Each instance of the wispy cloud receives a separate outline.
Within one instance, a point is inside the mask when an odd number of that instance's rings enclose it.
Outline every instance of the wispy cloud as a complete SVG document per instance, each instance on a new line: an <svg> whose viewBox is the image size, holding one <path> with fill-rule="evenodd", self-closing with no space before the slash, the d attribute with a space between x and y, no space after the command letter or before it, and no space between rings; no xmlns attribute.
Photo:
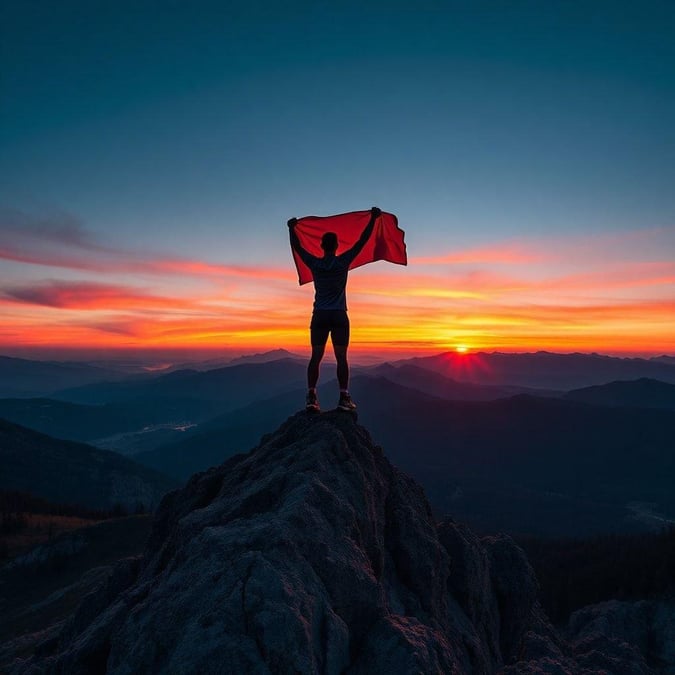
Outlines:
<svg viewBox="0 0 675 675"><path fill-rule="evenodd" d="M169 276L180 275L202 279L243 278L293 280L293 272L288 266L276 268L257 265L250 266L221 264L169 255L159 255L155 253L132 250L98 241L92 232L88 231L82 223L69 214L55 214L48 218L34 218L22 212L4 209L0 211L0 259L21 263L102 274L113 274L128 273L142 275Z"/></svg>
<svg viewBox="0 0 675 675"><path fill-rule="evenodd" d="M408 269L380 263L356 270L350 277L349 292L354 344L373 348L448 346L458 342L485 348L509 347L599 349L622 348L675 350L675 260L669 243L675 241L675 228L654 228L633 232L504 242L411 259ZM33 219L17 212L0 211L0 259L52 268L49 280L34 280L34 270L21 267L23 282L0 280L0 345L29 344L172 347L300 347L306 344L312 296L311 287L298 288L290 256L279 266L221 264L167 253L133 251L100 240L74 217L60 213L50 219Z"/></svg>
<svg viewBox="0 0 675 675"><path fill-rule="evenodd" d="M105 251L109 248L95 241L92 235L78 218L71 214L64 212L56 212L42 217L33 215L14 209L0 207L0 242L9 241L18 246L28 245L32 242L47 243L74 247L85 250L96 251Z"/></svg>
<svg viewBox="0 0 675 675"><path fill-rule="evenodd" d="M2 296L12 301L23 304L59 308L90 310L137 309L158 309L165 310L187 308L194 308L198 303L193 299L187 299L157 295L128 286L88 282L72 282L53 280L33 284L7 287L0 289Z"/></svg>
<svg viewBox="0 0 675 675"><path fill-rule="evenodd" d="M562 289L567 291L582 290L593 292L620 289L675 285L675 261L654 261L652 262L606 263L593 270L544 280L538 285L543 289Z"/></svg>
<svg viewBox="0 0 675 675"><path fill-rule="evenodd" d="M454 249L430 256L411 257L411 264L444 266L463 265L546 265L554 262L572 265L596 265L599 261L620 260L627 262L648 258L652 260L661 256L667 251L675 256L675 225L612 231L567 234L555 232L545 236L538 235L523 239L511 239L480 247L461 249Z"/></svg>
<svg viewBox="0 0 675 675"><path fill-rule="evenodd" d="M503 264L507 265L537 263L546 261L550 256L542 251L534 249L523 244L507 244L455 251L435 256L421 256L411 258L411 264L432 265L477 264Z"/></svg>
<svg viewBox="0 0 675 675"><path fill-rule="evenodd" d="M279 268L256 266L226 265L210 263L202 261L171 258L148 260L143 266L143 271L156 274L169 275L180 274L190 276L210 278L239 277L258 279L288 280L293 278L293 274L289 271L289 267Z"/></svg>

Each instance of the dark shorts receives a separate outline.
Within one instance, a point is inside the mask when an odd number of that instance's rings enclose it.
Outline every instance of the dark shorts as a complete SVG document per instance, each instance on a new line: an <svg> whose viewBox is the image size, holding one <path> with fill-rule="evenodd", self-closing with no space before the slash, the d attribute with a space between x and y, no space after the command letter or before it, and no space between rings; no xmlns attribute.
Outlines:
<svg viewBox="0 0 675 675"><path fill-rule="evenodd" d="M315 310L313 313L310 328L312 346L325 346L330 333L332 345L343 346L349 345L350 328L349 319L346 310Z"/></svg>

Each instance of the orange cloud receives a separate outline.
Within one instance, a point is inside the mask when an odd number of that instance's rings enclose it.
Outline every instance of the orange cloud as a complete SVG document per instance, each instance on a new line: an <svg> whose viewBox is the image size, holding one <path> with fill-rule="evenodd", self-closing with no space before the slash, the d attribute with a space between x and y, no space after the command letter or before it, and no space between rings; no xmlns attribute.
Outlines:
<svg viewBox="0 0 675 675"><path fill-rule="evenodd" d="M551 246L542 241L501 243L434 256L411 258L409 269L379 263L353 272L348 291L354 350L383 354L392 351L449 349L460 343L475 349L537 350L542 349L675 352L675 264L663 251L675 229L663 228L637 233L551 239ZM149 256L100 243L74 219L55 223L24 221L19 218L0 228L0 258L17 263L26 263L75 271L87 279L59 279L26 283L7 283L0 290L0 349L21 345L103 347L113 349L263 349L280 346L297 350L307 346L312 287L298 288L289 253L283 266L227 265L169 255ZM141 286L130 283L131 278L144 279Z"/></svg>
<svg viewBox="0 0 675 675"><path fill-rule="evenodd" d="M353 301L351 310L353 349L378 353L396 350L432 350L449 349L460 343L468 345L471 349L553 349L610 351L675 352L675 303L636 303L632 304L558 307L534 305L521 307L495 306L484 312L474 305L464 310L432 312L421 309L411 311L405 307L391 311L383 311L381 306ZM233 348L246 349L282 346L298 350L305 347L308 340L308 314L305 302L292 307L264 312L257 310L223 312L222 316L165 314L150 318L139 315L119 314L100 319L85 320L61 315L64 310L48 309L53 313L21 317L0 329L0 344L16 344L106 346L111 348L188 347L199 349Z"/></svg>
<svg viewBox="0 0 675 675"><path fill-rule="evenodd" d="M88 282L50 281L31 285L8 287L2 290L4 298L15 303L48 307L86 310L141 309L153 309L168 310L195 307L196 301L191 299L187 300L173 297L165 297L145 292L126 286Z"/></svg>
<svg viewBox="0 0 675 675"><path fill-rule="evenodd" d="M170 275L177 274L191 275L197 277L241 277L259 279L266 279L287 281L294 277L288 266L278 268L258 266L224 265L192 260L178 259L160 259L158 260L151 260L144 264L144 271L159 274Z"/></svg>
<svg viewBox="0 0 675 675"><path fill-rule="evenodd" d="M436 265L465 264L525 264L542 262L547 260L549 256L542 252L527 247L521 244L504 244L496 246L492 246L456 251L436 256L427 256L413 257L409 264Z"/></svg>
<svg viewBox="0 0 675 675"><path fill-rule="evenodd" d="M218 264L195 260L171 258L159 258L135 259L138 255L129 253L118 256L82 257L58 251L40 252L24 252L0 246L0 259L29 264L66 269L111 274L127 273L169 276L178 274L200 278L244 277L249 278L285 280L293 280L293 272L287 267L274 268L258 266L246 266Z"/></svg>
<svg viewBox="0 0 675 675"><path fill-rule="evenodd" d="M675 285L675 262L665 261L651 261L649 262L614 263L606 263L591 271L564 276L542 281L540 288L567 290L587 290L592 293L607 290Z"/></svg>
<svg viewBox="0 0 675 675"><path fill-rule="evenodd" d="M662 226L613 231L566 235L554 234L529 238L525 240L509 240L486 246L466 249L456 249L437 255L412 257L411 264L444 266L459 264L490 265L538 265L556 263L575 266L582 265L596 265L600 262L619 260L628 264L649 257L659 259L665 250L675 250L675 226Z"/></svg>

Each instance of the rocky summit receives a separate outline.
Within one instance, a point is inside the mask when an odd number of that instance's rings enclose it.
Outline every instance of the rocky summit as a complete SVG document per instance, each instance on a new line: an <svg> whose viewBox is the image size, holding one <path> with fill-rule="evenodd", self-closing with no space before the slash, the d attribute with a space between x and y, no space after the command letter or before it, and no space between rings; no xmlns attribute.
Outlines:
<svg viewBox="0 0 675 675"><path fill-rule="evenodd" d="M653 673L639 644L629 644L617 629L621 617L636 611L647 623L652 615L647 607L598 609L575 615L574 636L562 636L553 629L537 603L537 582L523 551L506 535L479 538L466 527L449 519L437 524L421 487L391 464L353 415L336 411L313 416L299 412L247 454L237 456L218 467L192 477L185 487L166 496L159 508L144 556L119 562L102 587L89 595L57 635L44 640L30 659L14 661L15 673L83 673L458 673ZM603 635L601 628L611 624L615 633ZM647 627L635 640L647 640ZM615 621L602 620L609 612Z"/></svg>

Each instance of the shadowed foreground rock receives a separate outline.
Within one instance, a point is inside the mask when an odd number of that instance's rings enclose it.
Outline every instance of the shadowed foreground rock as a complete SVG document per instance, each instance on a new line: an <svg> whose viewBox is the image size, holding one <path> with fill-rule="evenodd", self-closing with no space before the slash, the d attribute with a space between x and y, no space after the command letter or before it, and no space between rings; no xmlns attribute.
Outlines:
<svg viewBox="0 0 675 675"><path fill-rule="evenodd" d="M603 622L598 614L577 615L576 633L584 643L583 666L575 660L575 651L556 635L536 602L537 583L523 552L506 535L479 539L469 529L450 520L436 525L421 487L391 465L351 415L332 411L318 416L295 415L253 450L191 479L187 486L163 499L145 555L119 564L103 588L87 597L60 635L43 643L31 659L13 664L16 673L346 673L497 673L537 673L650 673L638 647L618 645L619 652L594 659L594 626Z"/></svg>

